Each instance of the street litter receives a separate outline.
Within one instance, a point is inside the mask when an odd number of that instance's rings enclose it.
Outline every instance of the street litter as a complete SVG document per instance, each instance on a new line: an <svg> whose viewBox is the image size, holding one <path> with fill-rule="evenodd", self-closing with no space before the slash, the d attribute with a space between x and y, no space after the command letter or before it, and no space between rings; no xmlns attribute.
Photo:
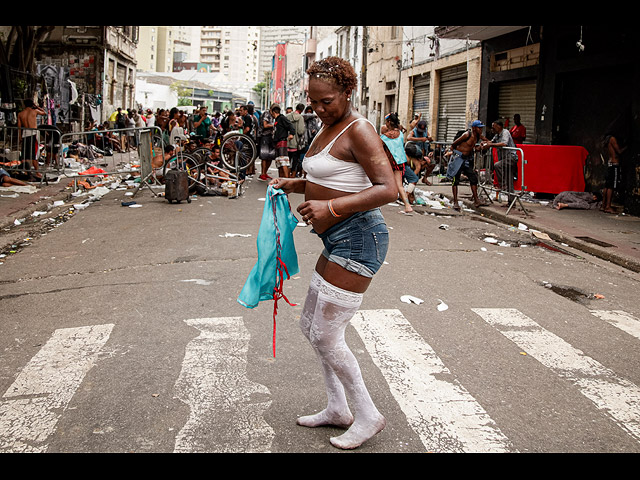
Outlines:
<svg viewBox="0 0 640 480"><path fill-rule="evenodd" d="M483 242L495 244L498 243L498 240L492 237L485 237Z"/></svg>
<svg viewBox="0 0 640 480"><path fill-rule="evenodd" d="M219 235L219 237L227 238L230 237L249 237L252 235L250 234L245 234L229 233L227 232L223 235Z"/></svg>
<svg viewBox="0 0 640 480"><path fill-rule="evenodd" d="M440 302L437 307L438 311L444 311L448 309L448 305L444 303L441 299L438 299L439 303Z"/></svg>
<svg viewBox="0 0 640 480"><path fill-rule="evenodd" d="M438 229L447 230L449 229L449 225L445 224L441 224Z"/></svg>
<svg viewBox="0 0 640 480"><path fill-rule="evenodd" d="M537 238L545 240L552 240L547 234L536 230L531 229L530 232L532 234Z"/></svg>
<svg viewBox="0 0 640 480"><path fill-rule="evenodd" d="M213 282L209 281L208 281L200 279L190 279L188 280L180 280L183 282L193 282L197 284L198 285L205 285L203 286L209 285Z"/></svg>
<svg viewBox="0 0 640 480"><path fill-rule="evenodd" d="M103 196L108 193L111 190L105 187L99 186L92 190L90 194L90 198L93 200L98 200Z"/></svg>
<svg viewBox="0 0 640 480"><path fill-rule="evenodd" d="M409 304L413 303L418 305L423 303L425 301L424 300L414 297L410 295L404 295L400 298L402 302Z"/></svg>
<svg viewBox="0 0 640 480"><path fill-rule="evenodd" d="M33 185L23 185L25 186L17 185L13 185L15 186L7 187L0 187L0 191L6 191L20 193L24 193L31 194L36 192L37 191L37 187Z"/></svg>
<svg viewBox="0 0 640 480"><path fill-rule="evenodd" d="M528 226L522 223L519 223L518 228L519 230L526 231L528 230Z"/></svg>

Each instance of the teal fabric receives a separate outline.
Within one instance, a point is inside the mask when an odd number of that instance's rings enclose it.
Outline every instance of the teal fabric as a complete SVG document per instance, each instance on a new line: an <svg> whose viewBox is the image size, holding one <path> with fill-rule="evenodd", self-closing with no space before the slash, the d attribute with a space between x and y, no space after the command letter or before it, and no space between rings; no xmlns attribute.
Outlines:
<svg viewBox="0 0 640 480"><path fill-rule="evenodd" d="M249 275L237 300L240 304L248 308L255 308L261 300L277 300L282 297L289 303L282 293L282 282L299 272L299 265L293 237L293 232L298 223L298 221L292 212L287 195L281 190L269 186L257 239L257 247L258 259Z"/></svg>
<svg viewBox="0 0 640 480"><path fill-rule="evenodd" d="M398 137L394 139L390 138L385 135L380 135L381 138L388 148L395 160L398 165L406 163L407 159L404 147L404 139L403 135L399 135Z"/></svg>

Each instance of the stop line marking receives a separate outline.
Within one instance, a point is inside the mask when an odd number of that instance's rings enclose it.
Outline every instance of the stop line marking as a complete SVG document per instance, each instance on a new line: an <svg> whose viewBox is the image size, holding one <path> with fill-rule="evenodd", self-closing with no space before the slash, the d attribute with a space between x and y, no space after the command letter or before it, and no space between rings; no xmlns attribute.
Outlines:
<svg viewBox="0 0 640 480"><path fill-rule="evenodd" d="M365 310L357 313L351 322L365 343L368 352L390 386L391 392L405 414L410 425L420 438L428 452L515 452L510 442L480 405L452 375L433 350L413 328L399 310Z"/></svg>
<svg viewBox="0 0 640 480"><path fill-rule="evenodd" d="M544 329L531 319L515 309L472 308L472 310L527 353L558 375L576 385L584 396L592 401L597 408L608 413L621 428L635 438L640 440L640 388L599 363L554 334Z"/></svg>
<svg viewBox="0 0 640 480"><path fill-rule="evenodd" d="M54 432L59 419L89 370L95 365L99 352L109 337L114 325L108 324L56 330L50 339L28 363L5 393L0 402L0 452L20 452L25 453L46 452L48 448L47 440Z"/></svg>

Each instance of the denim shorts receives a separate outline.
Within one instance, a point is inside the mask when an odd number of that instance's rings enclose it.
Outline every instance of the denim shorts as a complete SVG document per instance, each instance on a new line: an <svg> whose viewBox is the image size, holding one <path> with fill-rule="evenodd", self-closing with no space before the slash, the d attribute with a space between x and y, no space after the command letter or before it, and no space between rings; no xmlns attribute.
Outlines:
<svg viewBox="0 0 640 480"><path fill-rule="evenodd" d="M389 243L389 234L384 218L378 208L364 212L360 212L333 226L323 233L318 235L323 242L325 248L322 253L328 260L341 266L347 270L365 277L371 278L380 268L386 256Z"/></svg>

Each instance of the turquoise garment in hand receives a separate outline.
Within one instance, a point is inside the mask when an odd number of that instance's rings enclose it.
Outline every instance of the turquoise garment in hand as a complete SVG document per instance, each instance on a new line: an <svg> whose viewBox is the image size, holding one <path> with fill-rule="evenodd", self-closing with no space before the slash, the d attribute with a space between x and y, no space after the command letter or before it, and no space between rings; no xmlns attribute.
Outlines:
<svg viewBox="0 0 640 480"><path fill-rule="evenodd" d="M283 282L299 272L298 259L294 243L293 232L298 222L292 212L287 196L282 190L269 186L257 239L258 260L251 271L237 300L240 304L248 308L255 308L260 301L273 300L277 302L278 298L284 298L289 303L282 292Z"/></svg>

